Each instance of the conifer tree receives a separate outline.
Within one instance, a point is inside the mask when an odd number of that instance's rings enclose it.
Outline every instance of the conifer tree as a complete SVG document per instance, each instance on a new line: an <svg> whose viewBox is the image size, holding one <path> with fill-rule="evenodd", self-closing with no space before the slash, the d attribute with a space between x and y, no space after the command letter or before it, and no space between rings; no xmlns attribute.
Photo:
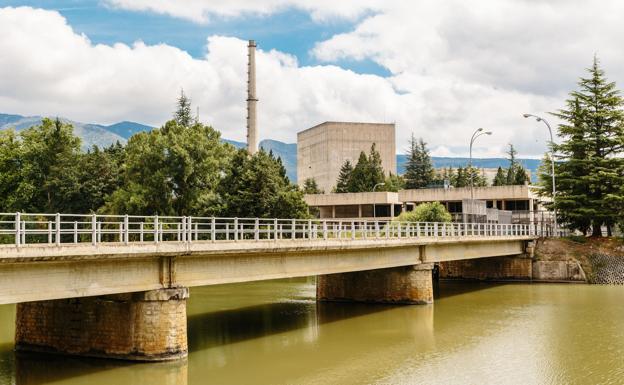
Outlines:
<svg viewBox="0 0 624 385"><path fill-rule="evenodd" d="M492 184L494 186L501 186L506 185L506 176L505 172L502 167L499 166L495 177Z"/></svg>
<svg viewBox="0 0 624 385"><path fill-rule="evenodd" d="M339 193L344 193L348 192L349 184L353 171L353 167L350 161L346 160L341 167L340 171L335 188L334 187L334 192Z"/></svg>
<svg viewBox="0 0 624 385"><path fill-rule="evenodd" d="M174 119L178 124L180 126L185 127L189 127L193 124L194 120L192 116L191 105L191 101L185 94L183 89L181 89L180 97L178 98L176 111L174 113Z"/></svg>
<svg viewBox="0 0 624 385"><path fill-rule="evenodd" d="M306 178L304 182L303 189L302 189L304 194L322 194L323 192L318 186L317 181L313 178Z"/></svg>
<svg viewBox="0 0 624 385"><path fill-rule="evenodd" d="M624 160L621 155L624 148L624 101L614 82L609 82L595 57L592 66L587 69L589 76L580 78L578 85L579 89L570 93L570 97L566 102L566 107L553 114L564 122L558 126L558 134L564 141L555 147L560 161L556 163L557 193L555 200L556 209L561 219L570 227L585 232L591 227L592 236L600 236L604 224L610 234L613 225L617 222L622 211L623 200L621 187L624 183Z"/></svg>
<svg viewBox="0 0 624 385"><path fill-rule="evenodd" d="M413 134L412 134L409 144L408 159L404 176L406 180L406 188L410 189L421 188L425 187L433 182L434 178L434 170L432 164L430 155L425 143L421 137L417 142Z"/></svg>
<svg viewBox="0 0 624 385"><path fill-rule="evenodd" d="M360 192L371 191L368 189L372 189L372 186L369 188L371 178L370 171L369 160L366 154L362 151L354 168L348 183L348 192Z"/></svg>

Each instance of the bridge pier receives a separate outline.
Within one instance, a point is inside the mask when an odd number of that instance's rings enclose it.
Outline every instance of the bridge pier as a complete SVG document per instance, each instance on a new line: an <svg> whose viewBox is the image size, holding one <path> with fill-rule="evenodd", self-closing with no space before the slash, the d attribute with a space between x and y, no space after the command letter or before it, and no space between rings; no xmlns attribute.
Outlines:
<svg viewBox="0 0 624 385"><path fill-rule="evenodd" d="M342 273L317 276L317 301L348 301L382 303L413 304L433 304L432 270L433 266L432 262L422 264L390 268Z"/></svg>
<svg viewBox="0 0 624 385"><path fill-rule="evenodd" d="M188 296L188 288L173 288L123 294L19 303L17 307L15 346L16 350L145 361L162 361L186 357L188 352L187 343L186 300Z"/></svg>

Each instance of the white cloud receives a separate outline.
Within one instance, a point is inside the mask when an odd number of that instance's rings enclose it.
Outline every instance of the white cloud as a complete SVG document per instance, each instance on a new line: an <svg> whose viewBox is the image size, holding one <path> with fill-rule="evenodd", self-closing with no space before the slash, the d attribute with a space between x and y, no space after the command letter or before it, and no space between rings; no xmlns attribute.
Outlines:
<svg viewBox="0 0 624 385"><path fill-rule="evenodd" d="M620 49L624 42L624 27L619 20L624 4L615 0L605 0L600 3L581 1L490 0L474 4L459 0L385 1L308 2L302 0L228 1L105 0L109 5L126 9L157 12L207 23L211 17L266 15L294 7L311 13L317 21L332 17L353 18L364 15L351 32L335 35L317 44L311 53L324 65L300 66L295 57L283 52L260 50L257 57L260 137L294 142L297 131L326 120L375 121L397 121L397 149L402 150L411 132L424 138L437 155L467 155L470 135L478 126L494 131L494 136L479 138L474 150L475 156L503 156L508 143L514 143L521 155L540 156L546 148L547 130L537 122L521 119L522 112L543 113L561 108L567 93L575 87L576 80L590 63L594 53L598 53L611 80L624 80L624 56ZM158 125L170 117L179 88L183 87L200 108L201 116L232 139L244 140L245 113L246 41L217 35L208 38L206 57L198 59L177 48L166 45L98 45L75 33L59 13L28 8L0 8L0 74L0 111L30 114L64 115L75 120L109 122L132 120ZM388 78L354 73L334 65L342 60L372 60L390 71Z"/></svg>
<svg viewBox="0 0 624 385"><path fill-rule="evenodd" d="M136 11L149 11L162 14L166 14L174 17L186 19L199 23L208 23L212 17L236 17L246 15L267 15L293 8L309 12L314 20L321 21L334 18L340 18L353 19L359 16L364 12L379 9L384 2L380 0L343 0L339 1L329 0L229 0L225 1L203 0L104 0L104 3L112 7Z"/></svg>

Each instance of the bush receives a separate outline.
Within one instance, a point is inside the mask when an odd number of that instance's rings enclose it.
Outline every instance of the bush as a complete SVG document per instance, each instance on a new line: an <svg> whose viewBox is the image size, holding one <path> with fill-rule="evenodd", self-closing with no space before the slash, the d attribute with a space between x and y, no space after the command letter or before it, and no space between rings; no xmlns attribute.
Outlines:
<svg viewBox="0 0 624 385"><path fill-rule="evenodd" d="M424 203L416 206L414 210L409 212L403 212L395 219L399 221L418 222L451 222L452 217L450 213L446 210L445 206L438 202L434 202L430 203Z"/></svg>

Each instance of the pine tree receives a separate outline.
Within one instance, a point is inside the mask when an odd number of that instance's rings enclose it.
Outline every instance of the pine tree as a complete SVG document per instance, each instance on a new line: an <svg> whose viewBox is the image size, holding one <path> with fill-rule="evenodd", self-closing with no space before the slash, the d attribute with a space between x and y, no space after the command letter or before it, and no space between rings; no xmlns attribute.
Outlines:
<svg viewBox="0 0 624 385"><path fill-rule="evenodd" d="M516 158L517 152L514 148L512 144L509 144L509 150L507 151L509 163L509 166L507 170L506 179L506 185L513 185L515 180L517 168L517 163Z"/></svg>
<svg viewBox="0 0 624 385"><path fill-rule="evenodd" d="M425 143L421 137L417 142L413 134L412 135L409 144L408 160L406 166L406 172L404 176L406 180L406 188L410 189L421 188L425 187L433 182L434 178L434 170L432 164L430 155Z"/></svg>
<svg viewBox="0 0 624 385"><path fill-rule="evenodd" d="M350 161L346 160L341 167L336 186L334 189L334 192L339 193L344 193L348 192L349 185L353 171L353 167Z"/></svg>
<svg viewBox="0 0 624 385"><path fill-rule="evenodd" d="M502 167L499 166L495 177L493 181L492 186L502 186L506 185L506 174Z"/></svg>
<svg viewBox="0 0 624 385"><path fill-rule="evenodd" d="M191 105L191 101L185 94L183 88L177 101L177 107L174 113L174 119L180 126L185 127L189 127L193 124L194 120L192 116Z"/></svg>
<svg viewBox="0 0 624 385"><path fill-rule="evenodd" d="M366 154L362 151L354 168L348 183L348 192L361 192L370 191L371 187L369 188L371 178L370 171L369 160Z"/></svg>
<svg viewBox="0 0 624 385"><path fill-rule="evenodd" d="M555 147L560 161L556 163L557 191L555 205L562 220L572 228L586 232L591 226L592 236L600 236L602 226L606 225L609 232L623 210L623 200L621 187L624 183L624 160L621 155L624 148L624 101L614 82L609 83L595 56L592 67L586 69L590 76L581 78L578 84L579 89L570 93L570 97L566 102L566 107L553 114L564 122L557 127L563 142Z"/></svg>
<svg viewBox="0 0 624 385"><path fill-rule="evenodd" d="M367 187L365 191L372 191L375 185L381 183L385 182L385 177L380 154L376 149L376 145L377 144L373 143L369 155L367 165L368 170Z"/></svg>

